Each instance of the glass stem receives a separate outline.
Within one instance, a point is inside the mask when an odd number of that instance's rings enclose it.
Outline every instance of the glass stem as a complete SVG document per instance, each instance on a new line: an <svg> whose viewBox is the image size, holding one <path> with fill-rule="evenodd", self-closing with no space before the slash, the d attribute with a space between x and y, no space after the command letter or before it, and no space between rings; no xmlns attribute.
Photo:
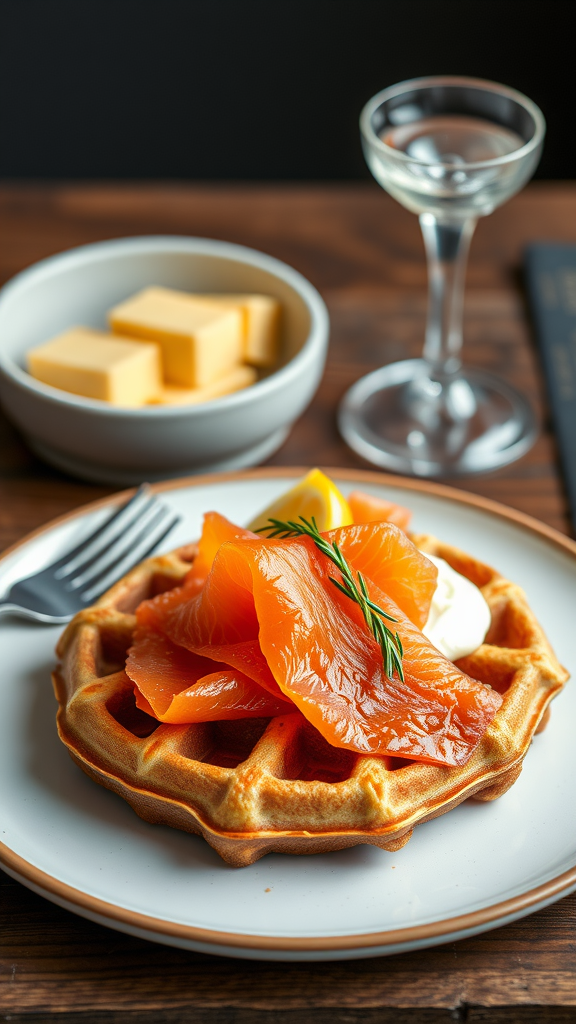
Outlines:
<svg viewBox="0 0 576 1024"><path fill-rule="evenodd" d="M460 223L439 222L432 214L424 213L419 218L427 255L429 282L429 298L425 345L423 355L434 374L449 375L456 373L461 367L463 297L466 266L470 242L477 222L472 217Z"/></svg>

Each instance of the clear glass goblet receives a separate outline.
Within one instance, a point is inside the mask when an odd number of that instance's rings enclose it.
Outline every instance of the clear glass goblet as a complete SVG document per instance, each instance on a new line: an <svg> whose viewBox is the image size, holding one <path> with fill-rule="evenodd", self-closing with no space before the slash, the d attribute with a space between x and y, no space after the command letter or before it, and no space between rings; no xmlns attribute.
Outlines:
<svg viewBox="0 0 576 1024"><path fill-rule="evenodd" d="M536 437L536 423L529 403L513 387L484 371L461 368L463 292L467 254L477 219L490 213L517 192L531 178L540 156L546 128L540 108L522 94L496 83L457 77L431 77L404 82L380 92L365 105L360 120L363 148L369 168L380 185L404 206L419 215L428 260L429 280L429 306L423 357L389 364L359 380L345 395L338 414L342 436L357 453L378 466L423 477L449 476L491 471L518 458L526 452Z"/></svg>

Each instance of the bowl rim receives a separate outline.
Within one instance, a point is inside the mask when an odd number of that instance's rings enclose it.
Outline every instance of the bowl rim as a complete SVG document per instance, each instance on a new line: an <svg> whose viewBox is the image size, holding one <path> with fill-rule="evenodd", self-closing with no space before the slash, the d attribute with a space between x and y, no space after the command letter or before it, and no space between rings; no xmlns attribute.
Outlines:
<svg viewBox="0 0 576 1024"><path fill-rule="evenodd" d="M5 306L34 284L51 278L71 266L106 261L110 256L149 253L187 253L221 257L261 269L280 279L295 291L307 306L310 316L310 329L300 351L284 365L248 388L195 405L152 405L133 408L112 405L103 401L75 395L36 380L0 348L0 373L12 383L52 404L104 416L124 418L178 418L184 416L200 419L207 412L231 411L258 398L270 397L296 381L315 361L316 356L326 353L329 334L329 320L327 308L317 289L299 272L287 264L263 252L235 243L195 236L175 235L147 235L108 239L71 248L37 261L14 276L0 290L0 316Z"/></svg>

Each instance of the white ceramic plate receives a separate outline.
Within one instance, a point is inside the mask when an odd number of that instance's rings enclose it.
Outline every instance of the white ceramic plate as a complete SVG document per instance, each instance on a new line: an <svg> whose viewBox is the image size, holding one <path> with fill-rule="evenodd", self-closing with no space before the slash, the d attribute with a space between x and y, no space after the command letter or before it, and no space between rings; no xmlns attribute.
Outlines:
<svg viewBox="0 0 576 1024"><path fill-rule="evenodd" d="M271 854L249 868L231 869L199 838L141 821L123 800L92 782L73 763L56 736L54 699L49 680L59 630L5 619L0 622L0 824L0 863L10 874L49 899L95 921L150 939L205 952L263 959L334 959L380 955L460 938L518 918L576 889L576 819L571 811L576 773L576 687L570 684L555 702L549 727L535 739L518 782L501 800L488 804L466 803L444 816L418 827L408 845L394 854L367 846L321 856L301 857ZM573 622L576 592L576 544L533 521L496 505L447 488L370 473L333 471L345 492L358 485L414 508L414 529L431 532L471 552L523 586L563 665L576 670L576 633ZM173 547L199 535L202 511L213 508L242 523L301 475L297 470L266 470L160 485L165 501L184 517L166 546ZM20 544L0 562L0 594L12 580L48 563L108 513L105 501L49 526Z"/></svg>

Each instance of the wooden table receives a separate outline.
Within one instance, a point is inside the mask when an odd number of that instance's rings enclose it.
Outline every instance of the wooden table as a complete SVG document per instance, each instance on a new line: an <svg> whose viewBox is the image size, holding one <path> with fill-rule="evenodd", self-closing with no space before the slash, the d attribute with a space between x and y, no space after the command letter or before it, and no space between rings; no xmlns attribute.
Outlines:
<svg viewBox="0 0 576 1024"><path fill-rule="evenodd" d="M275 964L220 959L146 943L92 924L61 910L1 874L0 1020L18 1022L194 1024L368 1024L450 1021L576 1021L576 897L570 897L515 924L465 941L390 958L326 964ZM328 366L319 393L270 465L362 466L337 435L334 414L339 397L358 376L384 363L420 353L426 308L426 269L417 220L372 185L282 186L199 186L126 184L3 185L0 189L0 278L2 282L34 261L74 245L117 236L158 233L191 234L231 240L261 249L292 264L318 287L327 301L332 321L332 342ZM477 227L468 275L465 320L465 352L468 362L494 370L527 392L542 416L542 434L533 449L521 461L494 475L463 480L461 487L506 503L568 533L567 508L522 292L522 246L532 239L576 241L576 184L535 184ZM0 550L54 516L108 493L109 489L69 479L39 462L0 414Z"/></svg>

